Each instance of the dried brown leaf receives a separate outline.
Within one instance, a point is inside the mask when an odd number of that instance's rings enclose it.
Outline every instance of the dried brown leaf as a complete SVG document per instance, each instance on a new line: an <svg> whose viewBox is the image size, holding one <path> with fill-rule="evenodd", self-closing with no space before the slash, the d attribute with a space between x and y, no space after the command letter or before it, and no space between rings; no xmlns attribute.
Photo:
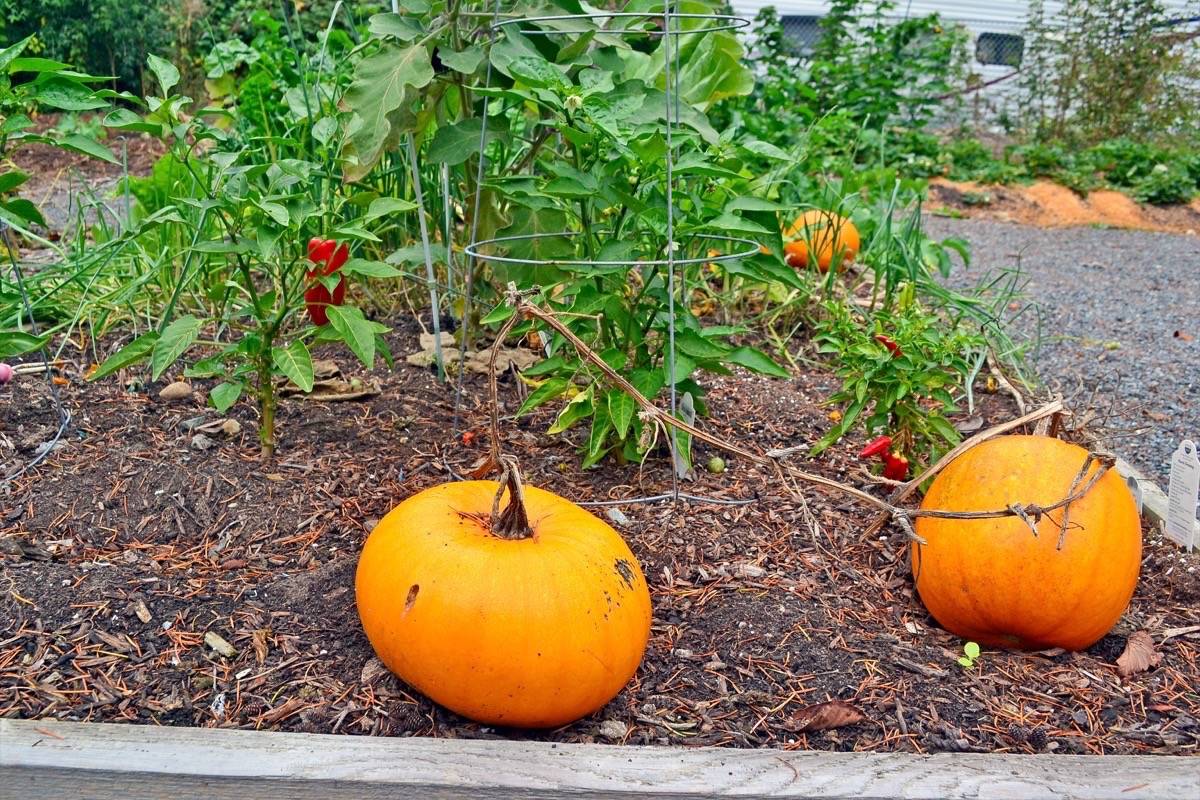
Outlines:
<svg viewBox="0 0 1200 800"><path fill-rule="evenodd" d="M1129 636L1123 653L1117 660L1118 673L1123 677L1128 677L1147 670L1156 666L1161 662L1162 656L1157 650L1149 634L1145 631L1138 631Z"/></svg>
<svg viewBox="0 0 1200 800"><path fill-rule="evenodd" d="M784 720L783 725L788 731L799 733L825 730L853 725L866 720L866 716L854 706L844 701L836 700L801 708Z"/></svg>
<svg viewBox="0 0 1200 800"><path fill-rule="evenodd" d="M257 661L260 665L264 663L269 653L267 641L268 630L260 629L253 631L251 644L256 656Z"/></svg>

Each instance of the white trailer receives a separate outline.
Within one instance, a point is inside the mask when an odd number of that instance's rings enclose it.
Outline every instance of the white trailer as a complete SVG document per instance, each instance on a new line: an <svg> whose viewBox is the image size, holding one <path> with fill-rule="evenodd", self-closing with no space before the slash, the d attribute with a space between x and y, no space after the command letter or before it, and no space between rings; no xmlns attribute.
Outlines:
<svg viewBox="0 0 1200 800"><path fill-rule="evenodd" d="M1010 95L1025 54L1025 31L1030 2L988 2L984 0L899 0L884 19L902 20L937 13L945 23L962 25L969 37L970 68L979 78L975 100L981 105L996 108ZM829 2L820 0L731 0L734 14L752 20L763 7L774 6L780 17L786 33L803 52L819 39L821 32L819 21L828 10ZM1163 5L1170 18L1191 29L1197 27L1200 4L1197 0L1163 0ZM1046 22L1050 27L1070 25L1070 21L1063 17L1063 2L1044 0L1043 7Z"/></svg>

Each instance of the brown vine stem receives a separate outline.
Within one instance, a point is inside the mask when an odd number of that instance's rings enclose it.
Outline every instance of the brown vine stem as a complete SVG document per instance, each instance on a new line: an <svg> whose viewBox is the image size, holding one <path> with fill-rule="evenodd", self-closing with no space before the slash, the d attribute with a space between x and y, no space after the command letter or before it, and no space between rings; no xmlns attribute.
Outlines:
<svg viewBox="0 0 1200 800"><path fill-rule="evenodd" d="M859 489L822 476L796 469L767 454L761 454L702 430L663 411L644 396L627 380L614 370L552 313L529 301L529 292L521 293L510 283L507 302L517 311L500 332L506 335L518 317L537 319L563 336L583 358L594 366L611 382L627 393L641 409L640 416L660 427L671 426L707 443L795 480L828 488L855 498L881 510L901 527L910 540L923 543L913 529L911 518L918 516L961 519L999 518L1013 516L1024 519L1036 531L1034 522L1047 512L1067 506L1087 493L1113 462L1090 452L1081 473L1085 474L1093 460L1098 460L1100 467L1086 486L1051 505L1013 504L1007 508L988 511L963 512L935 509L909 509L881 499ZM912 493L923 479L939 471L956 455L979 441L1061 410L1061 401L1057 400L1036 411L973 437L945 456L923 475L894 494L902 499ZM498 454L499 429L495 377L495 354L494 350L491 361L492 423L494 468L501 465Z"/></svg>

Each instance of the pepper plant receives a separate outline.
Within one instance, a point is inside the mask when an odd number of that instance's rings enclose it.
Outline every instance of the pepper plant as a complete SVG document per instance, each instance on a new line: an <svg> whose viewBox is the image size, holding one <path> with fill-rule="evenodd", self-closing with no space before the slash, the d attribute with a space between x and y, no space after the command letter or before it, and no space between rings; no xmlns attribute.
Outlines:
<svg viewBox="0 0 1200 800"><path fill-rule="evenodd" d="M194 191L155 211L130 235L144 238L169 231L172 238L186 238L176 285L153 329L139 336L103 362L90 378L94 380L146 360L156 381L199 342L209 353L187 365L185 376L220 379L210 392L210 402L222 412L248 392L259 405L262 456L269 459L275 451L276 379L285 377L307 392L313 387L314 373L310 343L341 341L370 369L377 353L391 360L382 335L388 328L367 318L360 309L344 303L346 277L393 278L400 272L383 262L349 258L350 242L366 243L377 239L365 226L395 212L411 210L412 204L393 198L357 198L356 219L306 243L307 234L323 230L329 221L338 219L351 198L329 189L328 164L291 157L272 162L259 147L234 139L215 123L224 114L211 108L193 111L191 98L172 93L180 74L170 63L151 56L149 62L163 95L147 98L148 115L139 116L129 111L113 112L105 122L112 128L148 132L170 143L170 155L190 176ZM202 289L189 314L175 314L182 294L198 285Z"/></svg>

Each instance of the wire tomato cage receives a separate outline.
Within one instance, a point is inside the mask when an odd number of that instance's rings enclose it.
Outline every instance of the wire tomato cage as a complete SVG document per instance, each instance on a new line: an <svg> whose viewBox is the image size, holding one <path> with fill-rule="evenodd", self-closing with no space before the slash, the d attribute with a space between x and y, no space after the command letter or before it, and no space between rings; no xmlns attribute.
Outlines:
<svg viewBox="0 0 1200 800"><path fill-rule="evenodd" d="M664 109L665 235L654 245L652 258L559 257L553 258L528 258L512 255L512 250L556 240L563 242L577 241L584 231L570 230L503 236L477 240L478 224L485 175L490 93L494 65L488 61L482 112L470 243L461 249L468 263L464 265L465 300L460 320L461 352L466 352L470 326L474 268L479 263L505 265L511 269L535 271L542 268L573 267L598 274L649 269L666 271L668 303L666 364L671 416L679 416L680 402L676 376L676 302L687 297L685 279L679 268L701 264L733 262L759 254L759 242L734 236L689 232L686 245L710 244L723 248L726 252L706 250L701 256L687 257L685 246L677 241L675 188L678 139L675 133L681 121L680 60L679 38L746 28L752 23L745 18L722 14L680 13L666 0L660 12L612 12L514 17L501 20L497 1L489 29L491 46L501 37L515 33L524 36L593 35L597 42L609 37L658 37L662 40ZM616 500L584 501L579 505L606 506L682 499L720 504L745 504L755 499L710 498L680 493L680 456L677 430L670 428L667 438L671 459L672 489L670 493ZM464 370L459 369L455 397L455 426L457 430L462 400ZM593 231L590 235L615 235L610 231Z"/></svg>

